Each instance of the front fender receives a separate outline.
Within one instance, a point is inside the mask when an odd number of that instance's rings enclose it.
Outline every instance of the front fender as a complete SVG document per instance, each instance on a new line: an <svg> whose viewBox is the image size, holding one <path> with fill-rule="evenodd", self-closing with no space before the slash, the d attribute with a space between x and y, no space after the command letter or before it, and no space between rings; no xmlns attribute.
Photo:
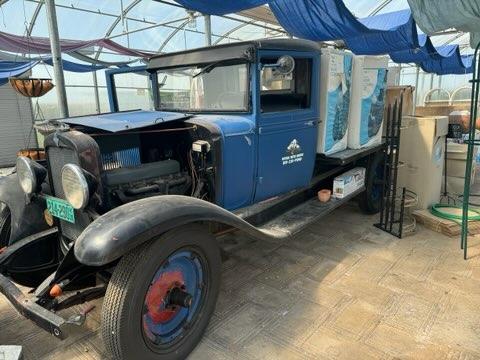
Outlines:
<svg viewBox="0 0 480 360"><path fill-rule="evenodd" d="M118 207L97 219L86 228L76 241L74 249L76 257L80 263L91 266L100 266L108 264L118 259L139 245L174 228L193 222L204 221L211 221L224 224L241 230L254 237L263 239L267 238L284 236L257 229L242 219L230 212L214 204L191 197L175 195L164 195L144 199Z"/></svg>
<svg viewBox="0 0 480 360"><path fill-rule="evenodd" d="M45 201L39 198L35 198L27 204L25 194L19 184L17 173L0 178L0 202L4 203L9 207L11 214L11 226L10 245L21 239L39 232L46 230L48 227L44 219ZM48 192L48 187L45 183L43 191Z"/></svg>

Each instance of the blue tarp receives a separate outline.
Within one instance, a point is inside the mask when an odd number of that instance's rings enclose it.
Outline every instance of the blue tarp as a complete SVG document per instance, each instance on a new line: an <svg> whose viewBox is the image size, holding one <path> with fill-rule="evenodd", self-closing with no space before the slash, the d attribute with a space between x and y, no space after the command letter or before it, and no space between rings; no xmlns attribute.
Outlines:
<svg viewBox="0 0 480 360"><path fill-rule="evenodd" d="M317 41L343 40L352 52L359 55L374 55L389 54L395 62L404 63L415 63L421 65L425 71L434 72L439 74L471 72L471 66L468 66L468 57L461 57L458 47L450 46L435 48L430 39L425 35L417 33L417 26L410 9L383 14L361 19L357 19L348 9L342 0L238 0L234 1L216 0L174 0L187 8L210 14L220 15L259 6L267 3L284 29L290 34L300 38Z"/></svg>
<svg viewBox="0 0 480 360"><path fill-rule="evenodd" d="M41 62L36 60L35 61L25 62L0 61L0 85L4 85L8 82L8 78L17 76L22 74L28 71ZM104 69L106 68L106 66L94 65L87 65L71 62L63 59L63 67L65 71L81 73L89 72ZM52 65L52 61L50 57L49 59L42 60L47 64Z"/></svg>
<svg viewBox="0 0 480 360"><path fill-rule="evenodd" d="M266 4L268 0L236 0L232 1L224 0L174 0L178 3L185 7L185 8L198 11L204 14L223 15L228 13L232 13Z"/></svg>
<svg viewBox="0 0 480 360"><path fill-rule="evenodd" d="M392 13L384 14L358 20L346 7L343 1L339 0L270 0L269 5L281 25L291 34L298 37L315 41L344 40L347 45L355 54L374 55L385 54L392 51L399 51L418 47L418 37L414 20L409 9Z"/></svg>
<svg viewBox="0 0 480 360"><path fill-rule="evenodd" d="M62 60L64 70L67 71L81 73L91 72L107 68L109 67L101 65L85 64L80 64L72 62L66 60ZM52 65L52 61L51 59L47 59L43 61L49 65Z"/></svg>
<svg viewBox="0 0 480 360"><path fill-rule="evenodd" d="M357 20L370 30L353 37L345 38L344 40L348 48L358 55L381 55L392 52L419 48L419 40L416 25L410 10L403 10L374 16Z"/></svg>
<svg viewBox="0 0 480 360"><path fill-rule="evenodd" d="M325 41L343 39L356 36L362 33L366 33L370 30L357 20L341 0L270 0L269 5L279 22L288 33L300 38L316 41Z"/></svg>
<svg viewBox="0 0 480 360"><path fill-rule="evenodd" d="M472 67L473 59L473 55L460 55L459 53L451 56L439 59L435 59L421 62L420 65L423 71L430 73L434 73L438 75L457 74L466 74L474 72Z"/></svg>
<svg viewBox="0 0 480 360"><path fill-rule="evenodd" d="M393 61L400 63L419 63L423 61L431 60L437 53L437 50L432 43L429 37L421 33L418 38L419 46L416 48L409 49L401 51L393 52L389 54Z"/></svg>
<svg viewBox="0 0 480 360"><path fill-rule="evenodd" d="M446 45L435 47L428 36L421 34L419 37L420 46L416 49L405 50L398 52L393 52L389 54L393 61L397 63L415 63L420 66L421 66L424 71L440 75L447 74L463 74L472 72L472 61L469 56L461 56L459 45Z"/></svg>
<svg viewBox="0 0 480 360"><path fill-rule="evenodd" d="M0 85L4 85L8 82L8 78L17 76L22 74L29 70L39 62L20 62L22 63L7 61L0 61Z"/></svg>

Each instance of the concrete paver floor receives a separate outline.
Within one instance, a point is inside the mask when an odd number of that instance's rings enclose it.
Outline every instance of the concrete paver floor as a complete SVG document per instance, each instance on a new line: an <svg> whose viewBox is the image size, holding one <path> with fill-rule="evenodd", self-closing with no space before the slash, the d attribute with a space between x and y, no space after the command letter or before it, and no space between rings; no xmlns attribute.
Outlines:
<svg viewBox="0 0 480 360"><path fill-rule="evenodd" d="M371 226L378 218L362 215L354 204L348 204L291 240L283 242L262 242L253 240L239 233L227 235L220 239L229 256L223 265L223 284L216 310L204 339L189 358L194 360L237 359L381 359L406 358L429 359L480 359L480 239L470 239L470 259L464 262L459 246L459 239L447 237L420 227L416 235L399 240ZM0 344L19 344L24 346L26 359L99 359L104 357L104 350L99 333L101 301L96 301L97 308L89 315L86 326L61 343L17 314L0 295Z"/></svg>

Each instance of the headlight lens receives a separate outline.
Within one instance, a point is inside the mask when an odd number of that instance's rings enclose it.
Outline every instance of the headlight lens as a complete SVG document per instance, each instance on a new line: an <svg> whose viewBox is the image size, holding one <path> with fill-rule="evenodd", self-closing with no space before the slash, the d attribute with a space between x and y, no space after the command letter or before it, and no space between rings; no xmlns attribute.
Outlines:
<svg viewBox="0 0 480 360"><path fill-rule="evenodd" d="M63 167L61 176L62 180L62 185L65 196L67 201L76 209L82 209L86 207L88 203L89 199L89 188L87 180L82 170L79 166L72 164L68 164Z"/></svg>
<svg viewBox="0 0 480 360"><path fill-rule="evenodd" d="M23 190L27 195L32 194L36 190L37 186L37 178L36 174L32 165L32 161L26 157L21 156L17 158L16 167L18 177L20 185Z"/></svg>

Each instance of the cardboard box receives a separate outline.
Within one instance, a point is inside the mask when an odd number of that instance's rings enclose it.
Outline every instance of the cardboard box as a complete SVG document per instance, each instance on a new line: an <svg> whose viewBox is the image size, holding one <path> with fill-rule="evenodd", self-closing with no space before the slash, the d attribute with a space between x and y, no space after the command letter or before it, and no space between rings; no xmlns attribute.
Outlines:
<svg viewBox="0 0 480 360"><path fill-rule="evenodd" d="M400 101L401 96L403 95L402 116L414 115L414 103L415 87L411 86L388 86L386 94L386 105L394 105L395 101ZM386 118L386 112L385 115Z"/></svg>
<svg viewBox="0 0 480 360"><path fill-rule="evenodd" d="M336 198L341 199L351 194L365 186L365 179L366 169L361 167L357 167L339 176L334 179L333 190L333 196Z"/></svg>
<svg viewBox="0 0 480 360"><path fill-rule="evenodd" d="M402 125L399 160L404 165L405 169L398 182L398 187L405 187L418 195L418 209L427 209L434 204L439 202L442 189L442 183L445 155L445 137L448 132L448 117L425 117L405 116L402 120Z"/></svg>

